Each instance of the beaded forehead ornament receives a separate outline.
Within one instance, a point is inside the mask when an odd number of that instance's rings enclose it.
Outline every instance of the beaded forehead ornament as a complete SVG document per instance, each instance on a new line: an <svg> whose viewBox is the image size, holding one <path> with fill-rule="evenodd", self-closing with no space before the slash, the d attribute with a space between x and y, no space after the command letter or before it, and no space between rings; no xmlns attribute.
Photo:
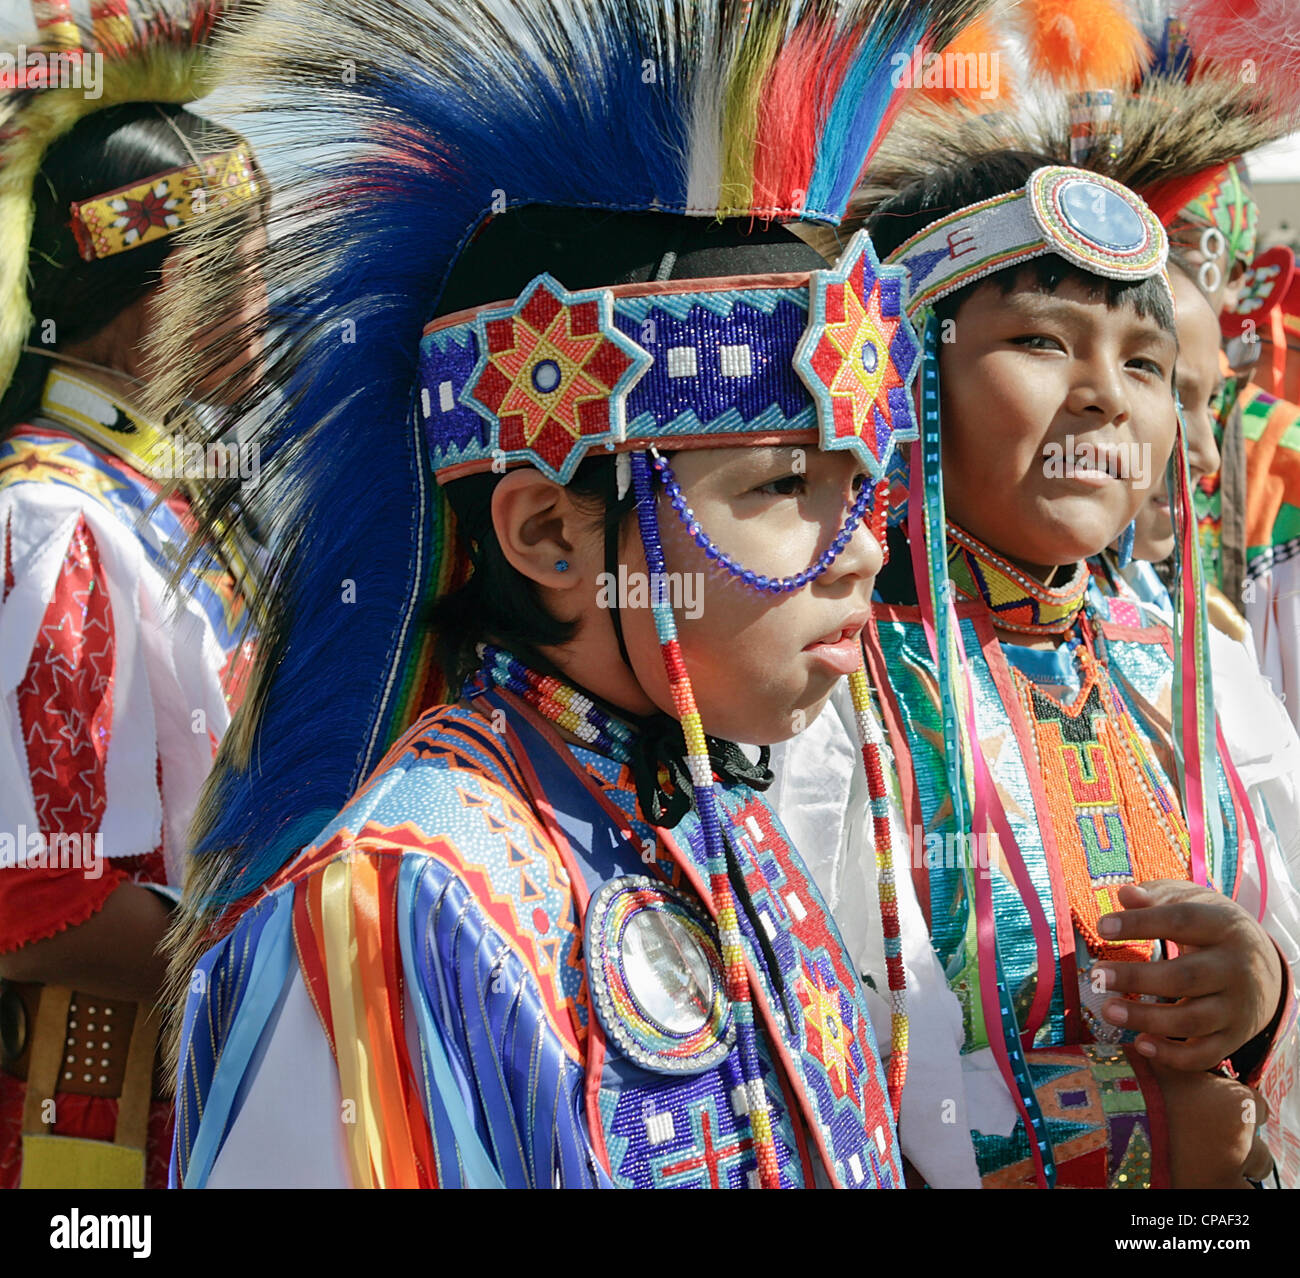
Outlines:
<svg viewBox="0 0 1300 1278"><path fill-rule="evenodd" d="M896 249L886 260L906 267L910 279L906 309L909 317L971 282L1040 256L1054 253L1090 273L1114 279L1143 279L1162 274L1168 254L1167 236L1159 220L1136 194L1107 177L1067 166L1043 166L1032 173L1024 188L963 208L927 226Z"/></svg>

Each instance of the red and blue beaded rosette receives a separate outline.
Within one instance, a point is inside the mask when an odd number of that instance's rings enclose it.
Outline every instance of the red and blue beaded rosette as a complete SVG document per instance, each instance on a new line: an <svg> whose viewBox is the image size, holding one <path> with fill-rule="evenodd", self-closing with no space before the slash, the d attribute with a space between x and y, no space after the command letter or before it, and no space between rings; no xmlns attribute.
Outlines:
<svg viewBox="0 0 1300 1278"><path fill-rule="evenodd" d="M608 289L569 293L550 274L541 274L508 307L480 312L474 322L480 358L460 398L489 422L491 448L500 450L506 462L527 461L558 483L567 483L588 449L594 444L615 445L625 437L627 394L653 361L650 355L613 325L612 295Z"/></svg>
<svg viewBox="0 0 1300 1278"><path fill-rule="evenodd" d="M859 231L851 240L835 270L814 272L810 280L809 323L795 351L794 367L816 402L822 450L852 449L869 468L876 481L885 477L894 443L916 439L917 429L911 390L920 352L915 333L901 306L907 271L899 266L881 266L866 231Z"/></svg>

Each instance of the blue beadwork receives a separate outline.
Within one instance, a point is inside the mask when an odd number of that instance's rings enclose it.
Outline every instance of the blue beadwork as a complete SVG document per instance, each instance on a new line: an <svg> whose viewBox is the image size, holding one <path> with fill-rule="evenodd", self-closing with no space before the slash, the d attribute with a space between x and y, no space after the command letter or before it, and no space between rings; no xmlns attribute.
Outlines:
<svg viewBox="0 0 1300 1278"><path fill-rule="evenodd" d="M658 474L670 503L689 535L708 557L745 585L760 592L774 594L788 593L806 586L826 572L847 546L871 504L875 490L872 485L864 484L853 504L843 525L828 549L821 554L814 566L790 577L770 578L747 569L715 546L696 520L666 459L656 453L651 463Z"/></svg>

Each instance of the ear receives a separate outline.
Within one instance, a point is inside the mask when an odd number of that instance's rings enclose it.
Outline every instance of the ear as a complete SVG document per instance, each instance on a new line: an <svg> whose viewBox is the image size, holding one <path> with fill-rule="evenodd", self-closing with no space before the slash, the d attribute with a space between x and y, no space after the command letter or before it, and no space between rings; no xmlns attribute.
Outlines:
<svg viewBox="0 0 1300 1278"><path fill-rule="evenodd" d="M516 571L547 589L567 591L592 580L601 569L600 538L590 510L577 507L570 492L531 467L508 471L493 492L491 507L493 526L504 557Z"/></svg>

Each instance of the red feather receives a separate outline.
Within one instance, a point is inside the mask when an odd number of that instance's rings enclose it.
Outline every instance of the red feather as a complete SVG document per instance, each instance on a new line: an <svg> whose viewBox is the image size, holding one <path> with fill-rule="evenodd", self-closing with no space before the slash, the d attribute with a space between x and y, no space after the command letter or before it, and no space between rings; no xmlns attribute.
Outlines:
<svg viewBox="0 0 1300 1278"><path fill-rule="evenodd" d="M1189 0L1182 14L1187 25L1189 40L1198 61L1221 67L1240 76L1244 89L1265 94L1274 110L1290 113L1300 111L1300 8L1294 0Z"/></svg>

